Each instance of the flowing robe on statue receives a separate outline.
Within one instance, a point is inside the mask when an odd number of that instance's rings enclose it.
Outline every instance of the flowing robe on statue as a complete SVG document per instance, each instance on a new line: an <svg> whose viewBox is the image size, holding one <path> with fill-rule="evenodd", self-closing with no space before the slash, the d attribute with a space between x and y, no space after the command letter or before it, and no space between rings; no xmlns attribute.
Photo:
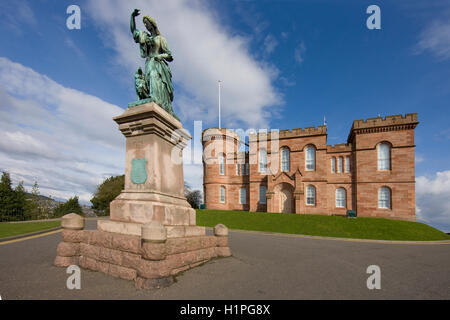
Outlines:
<svg viewBox="0 0 450 320"><path fill-rule="evenodd" d="M168 61L172 61L172 56L166 40L160 35L152 36L145 31L135 30L133 36L135 42L139 44L141 57L146 59L144 72L145 78L149 91L149 95L152 100L171 114L175 115L172 108L173 94L172 77L170 69L165 59L154 59L161 54L167 54L169 58Z"/></svg>

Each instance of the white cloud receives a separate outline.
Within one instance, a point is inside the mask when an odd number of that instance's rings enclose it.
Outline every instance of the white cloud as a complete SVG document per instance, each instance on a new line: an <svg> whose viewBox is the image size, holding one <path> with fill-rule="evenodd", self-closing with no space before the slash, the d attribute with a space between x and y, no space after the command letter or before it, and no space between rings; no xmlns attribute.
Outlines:
<svg viewBox="0 0 450 320"><path fill-rule="evenodd" d="M0 57L0 137L0 169L9 172L15 184L22 180L29 190L37 180L42 194L66 199L77 194L83 202L88 202L99 183L108 176L123 174L124 170L125 148L125 140L112 118L125 111L117 106L108 103L94 96L62 86L44 75L22 65ZM192 142L192 147L195 151L195 158L185 157L185 180L195 189L202 190L201 144ZM195 137L201 136L201 126L195 131ZM190 152L190 147L185 152Z"/></svg>
<svg viewBox="0 0 450 320"><path fill-rule="evenodd" d="M71 38L67 37L66 37L64 41L64 42L69 49L76 53L77 56L81 58L84 58L85 56L82 50L75 44Z"/></svg>
<svg viewBox="0 0 450 320"><path fill-rule="evenodd" d="M37 180L43 194L66 198L77 195L84 201L89 201L96 186L107 174L123 174L124 146L124 139L111 117L121 114L124 110L98 98L73 89L67 88L25 66L0 57L0 137L0 169L10 172L15 184L22 180L28 188Z"/></svg>
<svg viewBox="0 0 450 320"><path fill-rule="evenodd" d="M217 80L223 80L222 101L222 116L225 124L230 126L231 121L239 121L244 125L266 127L274 108L282 103L282 99L272 83L276 75L273 71L273 67L267 66L255 60L250 53L247 39L227 33L227 28L220 24L220 15L212 11L205 1L155 1L140 0L126 1L92 0L88 2L87 11L100 28L100 32L107 45L117 52L115 63L124 67L124 75L132 86L132 76L137 67L144 65L144 60L140 58L138 45L133 41L129 27L130 15L134 8L141 8L141 15L136 20L139 29L143 29L142 16L147 14L154 17L162 34L167 40L174 57L171 67L174 82L177 86L174 103L175 109L179 111L182 120L196 120L201 119L210 123L216 122L218 97Z"/></svg>
<svg viewBox="0 0 450 320"><path fill-rule="evenodd" d="M28 134L24 133L20 131L14 132L2 132L4 133L0 142L0 150L14 154L20 154L26 156L35 156L52 159L58 157L58 152L43 142Z"/></svg>
<svg viewBox="0 0 450 320"><path fill-rule="evenodd" d="M276 39L273 35L270 34L265 37L264 42L265 52L268 54L272 53L278 45L278 41Z"/></svg>
<svg viewBox="0 0 450 320"><path fill-rule="evenodd" d="M0 2L0 25L2 25L13 31L18 35L23 35L25 27L31 27L35 28L37 25L37 20L31 8L26 1L22 0L17 0L13 2L4 1Z"/></svg>
<svg viewBox="0 0 450 320"><path fill-rule="evenodd" d="M419 41L416 49L417 53L421 53L425 51L429 51L439 60L445 60L450 59L450 21L448 20L445 21L437 20L431 23L423 30L419 36Z"/></svg>
<svg viewBox="0 0 450 320"><path fill-rule="evenodd" d="M203 166L201 165L189 164L185 164L184 167L184 180L188 183L192 190L193 189L197 189L201 191L203 194L203 178L202 180L203 172Z"/></svg>
<svg viewBox="0 0 450 320"><path fill-rule="evenodd" d="M424 161L424 157L421 155L417 153L416 153L415 157L415 161L416 165L418 163L422 163Z"/></svg>
<svg viewBox="0 0 450 320"><path fill-rule="evenodd" d="M306 48L304 42L302 42L295 48L294 55L295 61L299 64L301 64L304 60L304 55L306 51Z"/></svg>
<svg viewBox="0 0 450 320"><path fill-rule="evenodd" d="M423 221L436 227L446 232L450 232L450 170L446 171L438 172L432 177L419 176L416 180L416 214L419 221Z"/></svg>
<svg viewBox="0 0 450 320"><path fill-rule="evenodd" d="M294 86L296 85L296 81L294 80L292 80L286 77L281 76L279 79L280 83L282 83L284 86L289 87Z"/></svg>

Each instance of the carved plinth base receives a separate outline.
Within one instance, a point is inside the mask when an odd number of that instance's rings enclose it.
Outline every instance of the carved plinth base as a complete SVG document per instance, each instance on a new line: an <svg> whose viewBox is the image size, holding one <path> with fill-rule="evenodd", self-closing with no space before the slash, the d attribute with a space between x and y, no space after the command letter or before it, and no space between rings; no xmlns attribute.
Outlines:
<svg viewBox="0 0 450 320"><path fill-rule="evenodd" d="M111 202L110 207L110 219L114 221L138 223L146 223L152 221L157 221L164 225L196 225L196 216L195 211L187 202L184 198L157 195L145 192L140 193L132 192L122 192L116 199Z"/></svg>
<svg viewBox="0 0 450 320"><path fill-rule="evenodd" d="M130 235L140 236L143 224L137 223L133 223L123 222L108 220L98 220L98 230L100 231L116 233ZM167 233L167 238L175 238L179 237L192 236L200 236L205 235L205 227L197 226L165 226Z"/></svg>
<svg viewBox="0 0 450 320"><path fill-rule="evenodd" d="M140 289L150 289L164 287L173 283L173 277L181 272L200 265L216 257L226 257L232 255L228 246L228 229L222 225L216 226L214 236L205 236L205 228L196 226L174 226L175 230L195 228L197 235L186 236L186 229L175 237L170 232L170 226L164 226L157 222L153 222L149 224L139 224L141 233L137 235L100 231L102 227L111 223L115 225L120 223L107 220L99 220L99 231L95 231L79 229L66 229L63 224L62 241L57 248L57 255L53 265L64 267L71 265L78 265L82 268L105 273L112 276L135 281L135 286ZM121 223L124 225L132 225L129 223Z"/></svg>
<svg viewBox="0 0 450 320"><path fill-rule="evenodd" d="M215 226L215 236L206 236L204 227L196 226L195 210L191 208L184 195L184 183L182 159L182 151L191 137L183 128L180 122L156 104L152 102L127 109L122 115L114 118L126 139L125 176L124 191L110 203L110 220L98 220L98 231L84 230L84 218L74 214L65 215L62 220L62 242L58 245L56 258L54 262L56 266L66 267L70 265L78 265L83 268L101 272L128 280L134 280L137 288L156 288L169 285L173 282L173 277L181 272L204 263L213 258L231 256L228 244L228 229L222 225Z"/></svg>

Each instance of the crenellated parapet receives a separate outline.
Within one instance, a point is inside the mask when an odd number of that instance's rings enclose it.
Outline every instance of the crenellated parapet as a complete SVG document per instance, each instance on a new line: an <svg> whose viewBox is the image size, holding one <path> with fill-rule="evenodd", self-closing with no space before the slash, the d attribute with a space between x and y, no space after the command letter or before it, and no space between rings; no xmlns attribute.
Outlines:
<svg viewBox="0 0 450 320"><path fill-rule="evenodd" d="M202 139L203 143L214 140L225 140L228 142L234 142L238 143L240 142L240 138L239 136L234 130L225 128L209 128L202 131Z"/></svg>
<svg viewBox="0 0 450 320"><path fill-rule="evenodd" d="M352 151L352 147L351 144L342 143L344 144L327 145L327 153L335 153L350 152Z"/></svg>
<svg viewBox="0 0 450 320"><path fill-rule="evenodd" d="M325 135L327 134L327 126L323 125L317 127L313 127L299 128L275 131L270 131L266 133L257 133L259 134L254 133L249 135L249 141L251 142L264 140L281 139L288 139L292 138L312 136Z"/></svg>
<svg viewBox="0 0 450 320"><path fill-rule="evenodd" d="M385 118L379 117L373 118L369 118L365 120L356 120L354 121L348 137L348 144L352 141L355 134L360 134L382 132L415 129L418 123L418 117L417 113L409 113L405 115L398 115L386 116Z"/></svg>
<svg viewBox="0 0 450 320"><path fill-rule="evenodd" d="M240 136L234 130L223 128L211 128L205 129L202 133L203 157L208 164L218 163L218 154L225 154L227 163L233 162L239 149L241 142Z"/></svg>

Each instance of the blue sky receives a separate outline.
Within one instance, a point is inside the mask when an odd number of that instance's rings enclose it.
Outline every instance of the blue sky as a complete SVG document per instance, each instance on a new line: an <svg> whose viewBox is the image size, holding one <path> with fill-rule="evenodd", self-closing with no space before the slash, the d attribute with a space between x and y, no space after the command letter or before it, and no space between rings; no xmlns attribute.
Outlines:
<svg viewBox="0 0 450 320"><path fill-rule="evenodd" d="M294 128L322 125L324 115L328 122L328 144L344 143L354 119L418 112L420 123L416 130L417 215L421 220L450 232L450 130L449 126L450 76L450 1L235 1L50 1L30 1L0 2L0 130L5 138L0 144L0 169L9 171L15 183L23 179L29 187L36 178L41 186L42 193L64 198L76 194L87 202L97 183L110 174L120 174L123 170L123 140L111 118L135 98L132 72L143 63L129 31L129 15L135 7L154 17L173 52L175 60L171 65L175 89L174 110L192 134L194 120L201 120L204 128L217 125L217 79L223 80L223 126L231 128ZM366 26L366 7L375 3L381 8L381 30L369 30ZM66 8L73 3L81 7L81 30L68 30ZM201 165L185 165L185 177L194 187L201 188ZM143 27L139 18L138 29Z"/></svg>

